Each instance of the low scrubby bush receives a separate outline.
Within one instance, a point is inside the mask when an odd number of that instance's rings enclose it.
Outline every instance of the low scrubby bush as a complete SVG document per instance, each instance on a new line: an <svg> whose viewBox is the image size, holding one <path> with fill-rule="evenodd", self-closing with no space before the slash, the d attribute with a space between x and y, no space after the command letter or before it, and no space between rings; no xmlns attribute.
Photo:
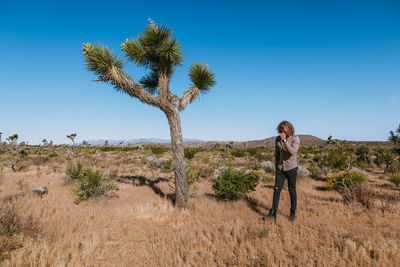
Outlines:
<svg viewBox="0 0 400 267"><path fill-rule="evenodd" d="M236 148L238 149L234 149L230 152L232 156L237 157L245 157L246 155L246 151L244 149Z"/></svg>
<svg viewBox="0 0 400 267"><path fill-rule="evenodd" d="M50 152L52 153L48 154L49 159L50 158L56 157L59 155L55 152Z"/></svg>
<svg viewBox="0 0 400 267"><path fill-rule="evenodd" d="M159 159L154 156L150 156L152 157L149 157L148 161L150 168L155 169L161 169L162 172L168 172L172 171L173 167L173 162L172 158L168 159L162 158Z"/></svg>
<svg viewBox="0 0 400 267"><path fill-rule="evenodd" d="M265 172L270 173L275 173L276 169L275 171L275 165L270 161L266 161L261 163L261 168L264 169Z"/></svg>
<svg viewBox="0 0 400 267"><path fill-rule="evenodd" d="M254 190L258 183L259 176L253 172L251 173L246 173L241 170L237 170L231 167L227 167L229 168L224 169L214 182L212 188L218 198L222 200L229 201L241 199L243 197L248 193L253 190Z"/></svg>
<svg viewBox="0 0 400 267"><path fill-rule="evenodd" d="M169 149L169 147L162 145L150 145L149 148L153 154L158 155L160 155L168 151Z"/></svg>
<svg viewBox="0 0 400 267"><path fill-rule="evenodd" d="M339 193L343 198L343 200L347 203L354 199L356 191L359 185L365 183L367 179L365 173L353 170L348 171L344 171L333 175L325 182L326 187L333 189Z"/></svg>
<svg viewBox="0 0 400 267"><path fill-rule="evenodd" d="M315 165L310 165L308 168L309 174L310 172L310 177L314 179L316 179L320 178L320 177L323 173L322 169L319 166Z"/></svg>
<svg viewBox="0 0 400 267"><path fill-rule="evenodd" d="M191 187L196 183L197 183L200 177L201 177L201 173L199 169L198 169L194 166L191 164L186 164L186 175L188 186Z"/></svg>
<svg viewBox="0 0 400 267"><path fill-rule="evenodd" d="M119 186L116 182L112 180L112 175L106 175L98 170L94 171L90 169L84 169L81 176L78 180L78 187L74 191L75 203L79 203L80 201L102 196L104 196L111 192L117 191L119 190Z"/></svg>
<svg viewBox="0 0 400 267"><path fill-rule="evenodd" d="M389 181L396 185L396 187L398 187L400 183L400 173L393 173L389 174Z"/></svg>
<svg viewBox="0 0 400 267"><path fill-rule="evenodd" d="M71 165L66 169L66 173L70 181L74 181L77 182L77 188L74 189L73 194L74 192L75 203L92 198L104 196L111 192L118 191L120 186L114 181L115 173L104 174L98 170L94 171L88 168L83 168L82 164L79 162L75 165Z"/></svg>
<svg viewBox="0 0 400 267"><path fill-rule="evenodd" d="M66 181L68 182L72 181L76 181L81 178L81 177L83 173L83 167L82 163L79 162L75 164L76 165L72 164L68 165L65 172L67 176Z"/></svg>
<svg viewBox="0 0 400 267"><path fill-rule="evenodd" d="M195 149L191 148L187 148L189 147L185 148L184 149L184 156L185 158L190 160L194 158L194 157L197 152Z"/></svg>
<svg viewBox="0 0 400 267"><path fill-rule="evenodd" d="M310 173L309 172L306 168L300 165L299 165L297 169L297 176L301 178L303 178L309 176Z"/></svg>
<svg viewBox="0 0 400 267"><path fill-rule="evenodd" d="M349 187L354 185L357 184L366 182L366 177L365 173L359 171L353 170L349 170L351 171L345 171L335 174L332 175L327 179L326 184L329 188L334 188L336 185L343 184Z"/></svg>

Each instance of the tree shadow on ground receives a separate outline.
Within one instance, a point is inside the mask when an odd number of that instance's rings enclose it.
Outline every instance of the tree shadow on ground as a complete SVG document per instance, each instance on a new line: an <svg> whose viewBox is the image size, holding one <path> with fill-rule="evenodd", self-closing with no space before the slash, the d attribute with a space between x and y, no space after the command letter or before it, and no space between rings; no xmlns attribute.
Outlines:
<svg viewBox="0 0 400 267"><path fill-rule="evenodd" d="M267 210L269 210L269 208L262 203L261 203L255 199L248 196L245 196L244 200L245 200L250 209L251 209L258 214L262 216L266 216L267 214L264 212L262 211Z"/></svg>
<svg viewBox="0 0 400 267"><path fill-rule="evenodd" d="M325 186L316 186L313 188L319 191L331 191L332 189Z"/></svg>
<svg viewBox="0 0 400 267"><path fill-rule="evenodd" d="M155 193L162 198L165 198L172 201L173 204L175 201L175 194L173 193L164 193L157 185L158 183L163 182L167 182L170 180L162 177L159 177L153 180L147 178L143 176L122 176L118 178L117 177L117 181L122 183L133 184L137 186L146 186L150 187L153 191Z"/></svg>

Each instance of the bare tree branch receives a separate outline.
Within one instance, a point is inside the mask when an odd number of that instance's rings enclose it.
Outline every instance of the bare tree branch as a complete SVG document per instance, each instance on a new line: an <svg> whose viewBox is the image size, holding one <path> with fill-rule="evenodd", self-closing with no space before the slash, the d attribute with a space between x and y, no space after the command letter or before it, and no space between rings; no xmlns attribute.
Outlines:
<svg viewBox="0 0 400 267"><path fill-rule="evenodd" d="M154 95L150 93L137 83L130 79L125 75L116 67L112 65L105 76L99 79L103 81L110 82L119 90L123 91L132 97L138 98L141 101L151 106L160 107L158 98Z"/></svg>
<svg viewBox="0 0 400 267"><path fill-rule="evenodd" d="M179 108L180 111L185 109L189 103L192 103L198 97L199 93L199 89L195 86L186 90L183 95L180 99L180 103Z"/></svg>

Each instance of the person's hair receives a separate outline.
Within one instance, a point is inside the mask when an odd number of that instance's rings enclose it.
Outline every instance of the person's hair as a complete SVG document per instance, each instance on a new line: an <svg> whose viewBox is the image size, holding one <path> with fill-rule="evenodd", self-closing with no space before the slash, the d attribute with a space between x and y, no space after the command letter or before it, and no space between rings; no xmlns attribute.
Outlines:
<svg viewBox="0 0 400 267"><path fill-rule="evenodd" d="M293 136L295 132L293 125L288 121L283 121L278 125L277 129L278 133L285 132L287 136L288 137Z"/></svg>

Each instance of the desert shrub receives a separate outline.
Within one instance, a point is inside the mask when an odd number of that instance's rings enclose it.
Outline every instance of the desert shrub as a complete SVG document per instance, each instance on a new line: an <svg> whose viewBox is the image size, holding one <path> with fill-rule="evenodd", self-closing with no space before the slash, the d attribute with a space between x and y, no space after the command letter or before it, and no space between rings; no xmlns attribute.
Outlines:
<svg viewBox="0 0 400 267"><path fill-rule="evenodd" d="M394 171L394 166L393 164L395 160L395 155L391 149L385 149L381 147L379 147L375 150L376 154L376 158L374 160L375 164L379 165L377 166L385 165L385 169L384 172L387 173Z"/></svg>
<svg viewBox="0 0 400 267"><path fill-rule="evenodd" d="M270 173L275 173L276 169L275 171L275 165L270 161L266 161L261 163L261 168L264 169L265 172Z"/></svg>
<svg viewBox="0 0 400 267"><path fill-rule="evenodd" d="M344 171L333 175L325 182L326 187L333 189L339 193L343 198L346 203L351 201L354 197L354 191L357 185L361 184L366 182L366 177L365 173L352 170L348 171Z"/></svg>
<svg viewBox="0 0 400 267"><path fill-rule="evenodd" d="M84 157L88 157L89 158L95 155L95 151L91 149L85 149L83 155Z"/></svg>
<svg viewBox="0 0 400 267"><path fill-rule="evenodd" d="M264 182L271 183L269 182L274 182L275 178L275 176L269 173L265 173L267 174L262 175L260 179Z"/></svg>
<svg viewBox="0 0 400 267"><path fill-rule="evenodd" d="M152 153L156 155L160 155L163 154L163 153L168 151L170 149L166 146L160 145L150 145L148 148L150 149Z"/></svg>
<svg viewBox="0 0 400 267"><path fill-rule="evenodd" d="M82 163L78 162L79 163L68 165L65 172L67 176L66 182L72 181L76 181L82 177L83 173L83 167Z"/></svg>
<svg viewBox="0 0 400 267"><path fill-rule="evenodd" d="M203 168L199 168L200 176L202 178L206 178L211 176L214 172L214 168L210 167L201 167Z"/></svg>
<svg viewBox="0 0 400 267"><path fill-rule="evenodd" d="M231 167L228 167L220 174L214 182L212 188L218 198L222 200L229 201L241 199L243 197L248 193L253 190L254 190L258 183L259 176L253 172L247 174L241 170L237 170Z"/></svg>
<svg viewBox="0 0 400 267"><path fill-rule="evenodd" d="M303 178L309 176L310 173L309 172L306 168L300 165L299 165L297 169L297 176L301 178Z"/></svg>
<svg viewBox="0 0 400 267"><path fill-rule="evenodd" d="M345 171L332 175L328 178L326 182L328 186L329 187L334 188L334 186L338 184L342 184L342 183L347 186L351 186L357 184L366 182L366 177L365 173L354 170L349 170L351 171Z"/></svg>
<svg viewBox="0 0 400 267"><path fill-rule="evenodd" d="M209 156L208 155L204 155L201 157L201 161L204 163L209 163L211 161Z"/></svg>
<svg viewBox="0 0 400 267"><path fill-rule="evenodd" d="M23 149L18 152L20 153L18 153L21 159L25 159L29 158L29 153L25 150Z"/></svg>
<svg viewBox="0 0 400 267"><path fill-rule="evenodd" d="M389 175L389 181L396 185L396 187L398 187L400 183L400 174L398 173L392 173L390 174Z"/></svg>
<svg viewBox="0 0 400 267"><path fill-rule="evenodd" d="M262 168L261 163L255 160L252 160L248 163L247 168L253 170L258 170Z"/></svg>
<svg viewBox="0 0 400 267"><path fill-rule="evenodd" d="M237 157L244 157L246 155L246 151L244 149L236 148L238 149L234 149L230 152L232 156Z"/></svg>
<svg viewBox="0 0 400 267"><path fill-rule="evenodd" d="M189 187L198 182L199 178L201 177L201 173L198 168L197 168L191 164L187 163L189 164L186 164L186 172L187 182Z"/></svg>
<svg viewBox="0 0 400 267"><path fill-rule="evenodd" d="M81 174L77 180L78 184L77 188L74 191L75 203L79 203L80 201L90 199L88 198L93 198L107 195L110 192L117 191L119 190L119 186L116 182L112 180L113 175L106 175L98 170L94 171L90 169L84 169Z"/></svg>
<svg viewBox="0 0 400 267"><path fill-rule="evenodd" d="M55 152L50 152L52 153L48 154L49 159L50 158L56 157L59 155Z"/></svg>
<svg viewBox="0 0 400 267"><path fill-rule="evenodd" d="M194 158L194 157L197 152L197 150L192 148L187 147L185 148L184 149L184 156L185 158L190 160Z"/></svg>
<svg viewBox="0 0 400 267"><path fill-rule="evenodd" d="M159 159L154 156L150 156L152 157L149 157L148 161L150 168L155 169L161 169L162 172L168 172L172 171L173 167L173 161L172 159L168 159L162 158Z"/></svg>
<svg viewBox="0 0 400 267"><path fill-rule="evenodd" d="M323 173L322 169L319 166L315 165L310 165L308 168L309 174L310 172L310 177L314 179L318 179Z"/></svg>
<svg viewBox="0 0 400 267"><path fill-rule="evenodd" d="M333 169L341 170L345 169L348 165L350 161L350 154L342 150L336 149L329 149L323 155L320 161L322 165L328 166Z"/></svg>
<svg viewBox="0 0 400 267"><path fill-rule="evenodd" d="M356 157L356 164L361 167L364 167L367 163L368 165L368 158L369 150L367 146L365 145L361 145L361 146L357 148L355 153Z"/></svg>

